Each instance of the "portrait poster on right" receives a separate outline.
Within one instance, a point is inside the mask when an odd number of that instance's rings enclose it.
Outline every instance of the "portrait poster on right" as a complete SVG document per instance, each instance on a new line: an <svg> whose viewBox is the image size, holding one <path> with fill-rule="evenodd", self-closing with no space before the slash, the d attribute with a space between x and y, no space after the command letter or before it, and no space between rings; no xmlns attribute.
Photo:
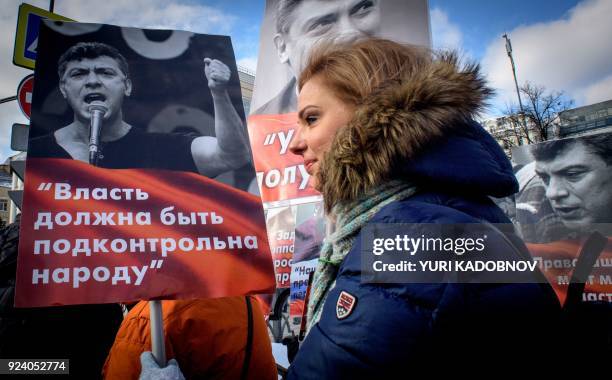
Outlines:
<svg viewBox="0 0 612 380"><path fill-rule="evenodd" d="M517 179L519 183L519 191L516 195L516 211L515 222L528 248L557 294L562 305L567 301L569 285L579 269L585 272L583 276L585 284L581 301L592 302L612 302L612 133L602 133L565 139L553 140L531 145L516 147L513 151L513 160ZM591 244L596 234L607 238L607 243L597 245Z"/></svg>

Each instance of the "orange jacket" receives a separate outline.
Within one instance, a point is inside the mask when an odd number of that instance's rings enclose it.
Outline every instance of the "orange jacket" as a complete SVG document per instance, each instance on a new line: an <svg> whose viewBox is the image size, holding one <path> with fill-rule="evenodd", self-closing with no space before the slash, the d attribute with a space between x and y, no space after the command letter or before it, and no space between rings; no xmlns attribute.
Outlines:
<svg viewBox="0 0 612 380"><path fill-rule="evenodd" d="M162 302L165 342L167 359L176 358L186 379L240 379L242 368L244 363L248 321L245 297L230 297L226 298ZM127 315L120 327L103 369L104 379L138 379L141 369L139 357L142 352L151 350L150 323L150 309L147 301L140 301ZM264 316L255 297L251 297L253 335L251 356L246 379L277 379L277 374Z"/></svg>

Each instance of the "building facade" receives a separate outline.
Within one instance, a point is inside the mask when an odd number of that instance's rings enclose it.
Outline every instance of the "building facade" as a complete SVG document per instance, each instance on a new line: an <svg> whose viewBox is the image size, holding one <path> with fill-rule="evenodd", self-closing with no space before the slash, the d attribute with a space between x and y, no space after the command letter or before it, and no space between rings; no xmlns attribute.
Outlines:
<svg viewBox="0 0 612 380"><path fill-rule="evenodd" d="M9 199L8 191L11 190L12 179L10 171L9 165L0 165L0 227L4 227L5 225L9 224L9 215L11 204L10 197Z"/></svg>
<svg viewBox="0 0 612 380"><path fill-rule="evenodd" d="M527 127L527 134L524 133L524 127L516 123L523 122L513 117L502 116L504 117L487 119L480 122L486 130L491 134L504 150L509 158L511 154L512 147L527 144L531 141L536 141L537 134L534 126L530 121L526 119ZM528 135L529 139L525 136Z"/></svg>
<svg viewBox="0 0 612 380"><path fill-rule="evenodd" d="M608 100L603 102L593 104L581 107L574 108L560 113L560 127L559 134L561 138L568 137L573 137L595 133L608 132L612 132L612 100Z"/></svg>
<svg viewBox="0 0 612 380"><path fill-rule="evenodd" d="M604 132L612 132L612 100L602 102L575 108L560 112L554 124L548 132L551 138L564 138ZM511 147L528 144L530 140L533 143L538 141L535 126L526 119L529 139L525 138L524 128L517 124L520 120L514 117L503 116L503 117L489 119L481 121L485 129L495 138L505 151L510 158Z"/></svg>
<svg viewBox="0 0 612 380"><path fill-rule="evenodd" d="M238 66L238 71L239 79L241 87L242 99L245 112L245 116L249 116L251 101L253 93L255 77L255 73L248 69L242 66Z"/></svg>

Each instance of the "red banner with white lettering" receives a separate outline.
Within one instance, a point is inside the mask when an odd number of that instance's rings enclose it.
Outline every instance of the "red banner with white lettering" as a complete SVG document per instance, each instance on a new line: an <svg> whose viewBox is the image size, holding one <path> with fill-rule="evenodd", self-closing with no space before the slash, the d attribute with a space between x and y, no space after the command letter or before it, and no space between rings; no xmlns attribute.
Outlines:
<svg viewBox="0 0 612 380"><path fill-rule="evenodd" d="M266 233L262 206L258 197L194 173L148 169L106 169L69 159L30 158L27 163L27 177L24 202L28 207L21 219L16 306L23 307L135 301L141 299L167 299L217 297L274 292L274 274Z"/></svg>
<svg viewBox="0 0 612 380"><path fill-rule="evenodd" d="M175 30L148 30L100 24L76 23L57 23L42 21L40 26L29 138L20 240L15 305L21 307L123 302L145 299L188 299L271 293L275 290L274 270L265 226L264 210L256 191L256 174L252 163L238 69L229 36L207 35Z"/></svg>
<svg viewBox="0 0 612 380"><path fill-rule="evenodd" d="M309 183L310 176L305 169L302 157L291 153L288 148L291 141L297 131L297 113L274 115L251 115L248 120L249 135L253 152L255 168L257 172L257 180L261 190L262 201L269 202L285 200L316 195L320 194Z"/></svg>

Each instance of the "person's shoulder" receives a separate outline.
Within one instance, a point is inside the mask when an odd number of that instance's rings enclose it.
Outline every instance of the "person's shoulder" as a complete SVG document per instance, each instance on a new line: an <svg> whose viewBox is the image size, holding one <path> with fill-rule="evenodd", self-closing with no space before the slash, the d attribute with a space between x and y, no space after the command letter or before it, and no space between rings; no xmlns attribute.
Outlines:
<svg viewBox="0 0 612 380"><path fill-rule="evenodd" d="M424 192L410 198L393 202L384 207L368 222L367 227L376 224L401 224L402 232L409 235L412 233L419 237L427 229L426 225L433 224L460 224L477 223L485 219L461 209L463 202L467 204L468 211L475 207L468 198L447 195L443 193L429 192ZM399 284L395 286L389 286L377 287L377 291L384 293L393 293L401 298L407 294L411 294L413 298L418 298L425 294L431 295L435 294L439 296L445 287L445 284L436 284L431 288L418 284ZM339 275L354 276L361 276L362 271L361 254L362 248L361 244L365 236L365 229L362 229L355 241L349 253L343 262ZM484 205L485 209L489 206Z"/></svg>
<svg viewBox="0 0 612 380"><path fill-rule="evenodd" d="M244 296L184 300L164 301L164 319L165 323L169 328L188 333L190 329L205 330L211 331L236 328L240 327L246 317L246 302Z"/></svg>
<svg viewBox="0 0 612 380"><path fill-rule="evenodd" d="M449 224L472 223L486 221L492 223L510 223L508 217L495 203L490 197L477 194L472 195L450 191L441 190L423 189L413 196L409 198L391 203L379 211L370 222L375 223L442 223Z"/></svg>
<svg viewBox="0 0 612 380"><path fill-rule="evenodd" d="M430 193L425 193L406 199L393 202L381 209L370 221L370 223L470 223L476 220L473 216L451 205L452 202L458 203L464 201L468 201L461 197L446 197L440 194Z"/></svg>
<svg viewBox="0 0 612 380"><path fill-rule="evenodd" d="M208 321L213 314L220 311L227 311L232 308L237 308L236 301L231 298L205 299L177 300L165 300L162 302L163 308L163 320L169 334L175 334L179 331L176 327L191 323L194 321ZM125 318L122 325L123 335L132 336L139 336L139 334L146 332L150 323L150 313L149 302L145 301L140 301L133 307Z"/></svg>

